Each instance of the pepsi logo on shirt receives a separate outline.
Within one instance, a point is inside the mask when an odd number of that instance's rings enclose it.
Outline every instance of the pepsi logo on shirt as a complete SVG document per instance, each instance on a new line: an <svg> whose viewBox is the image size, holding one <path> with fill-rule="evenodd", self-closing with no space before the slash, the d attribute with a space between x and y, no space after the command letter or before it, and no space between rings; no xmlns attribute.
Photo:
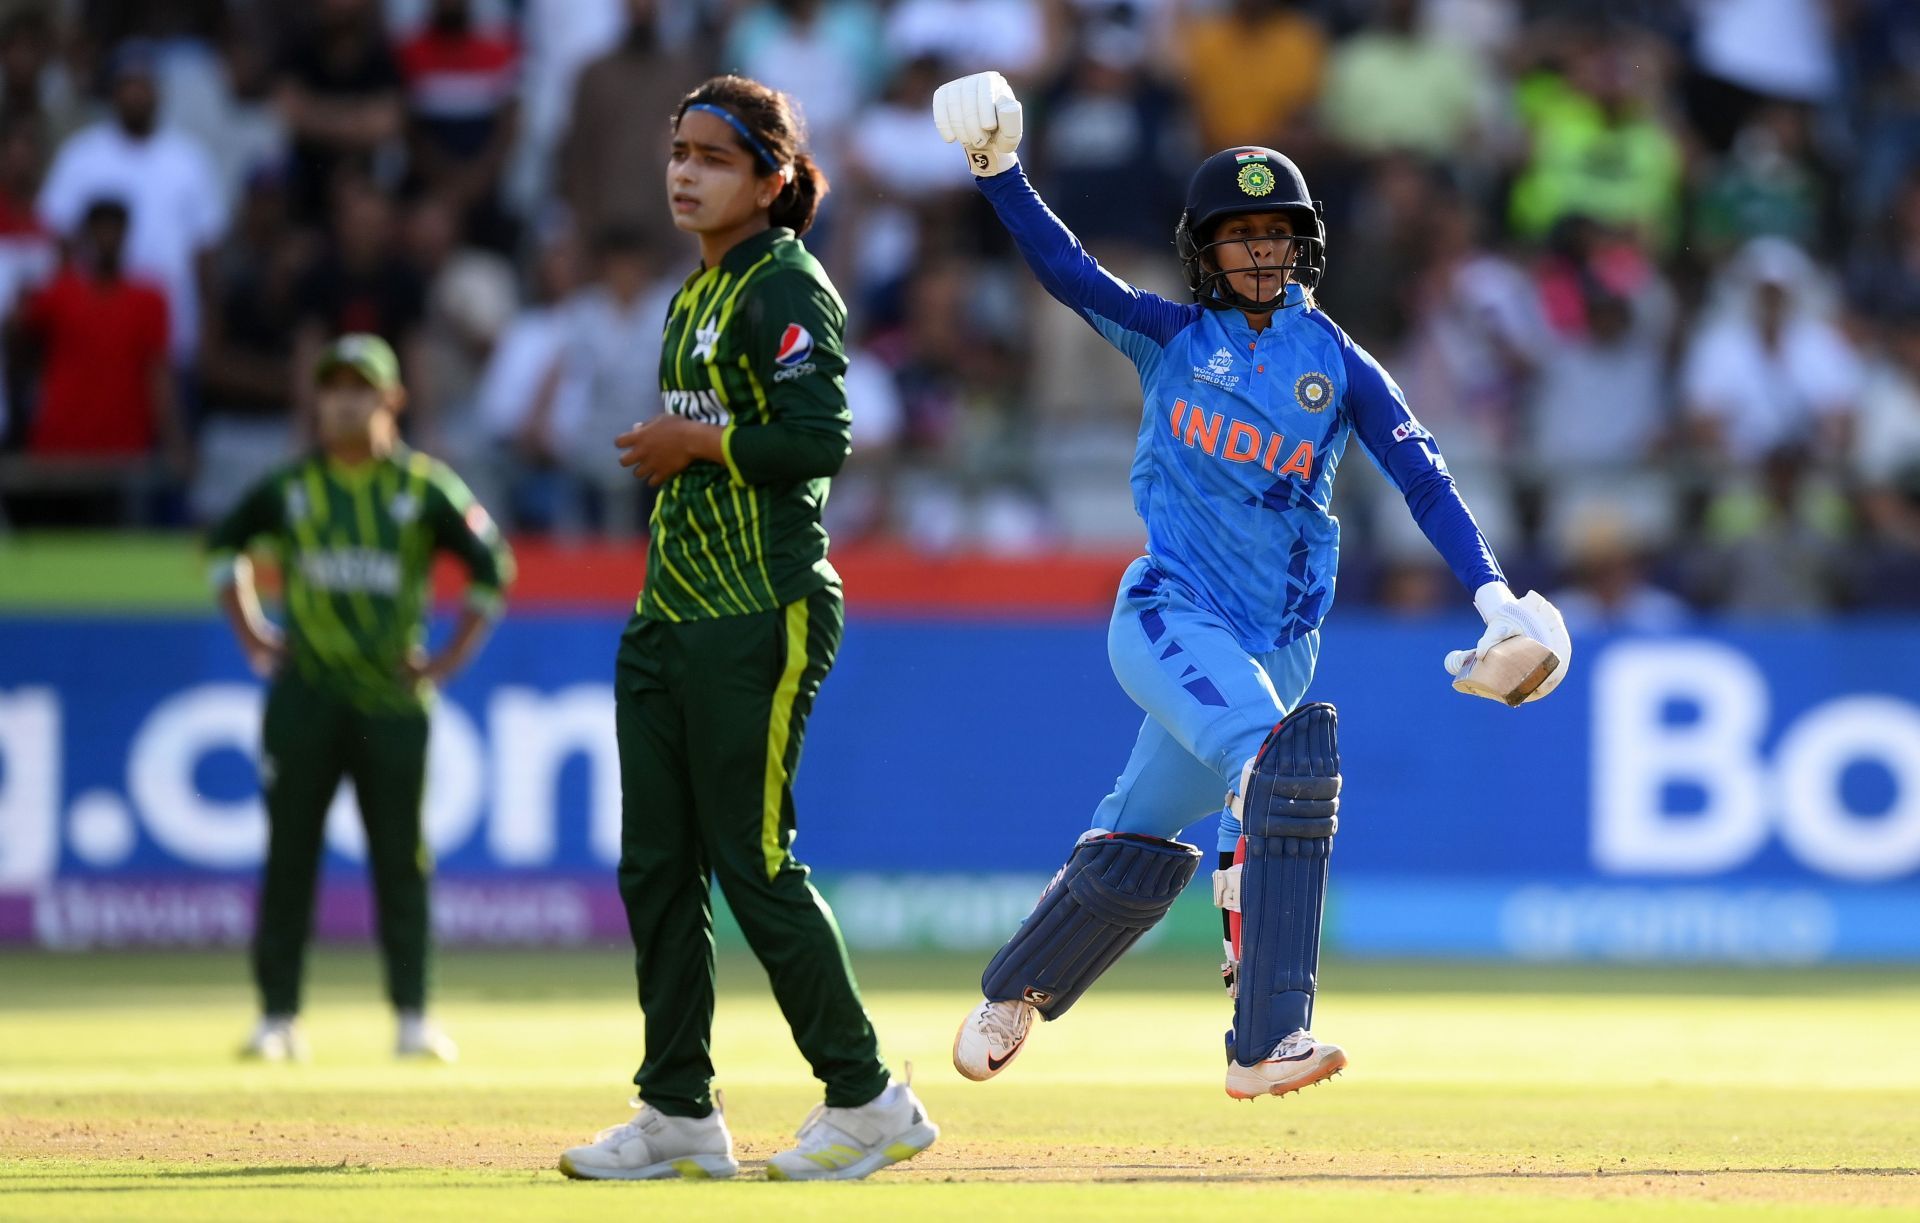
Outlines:
<svg viewBox="0 0 1920 1223"><path fill-rule="evenodd" d="M789 368L802 364L812 353L815 341L807 329L796 323L790 323L782 335L775 358L776 365Z"/></svg>
<svg viewBox="0 0 1920 1223"><path fill-rule="evenodd" d="M775 356L776 369L773 375L775 382L785 382L814 372L817 367L809 361L814 349L814 340L806 328L796 323L790 323L785 329Z"/></svg>

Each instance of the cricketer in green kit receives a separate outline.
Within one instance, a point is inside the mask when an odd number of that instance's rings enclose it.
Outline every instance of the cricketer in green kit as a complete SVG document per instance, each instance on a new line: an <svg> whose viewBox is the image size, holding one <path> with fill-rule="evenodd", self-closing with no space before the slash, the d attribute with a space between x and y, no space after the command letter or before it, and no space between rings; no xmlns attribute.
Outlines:
<svg viewBox="0 0 1920 1223"><path fill-rule="evenodd" d="M397 1054L453 1061L458 1049L425 1014L429 936L429 854L422 835L422 804L433 691L476 653L501 607L513 560L494 523L451 469L399 442L397 417L405 402L397 357L378 336L351 333L332 343L316 365L318 447L255 485L210 535L211 572L221 605L255 673L270 679L259 767L270 826L252 958L263 1016L244 1052L267 1060L302 1059L308 1050L297 1023L326 815L342 778L350 778L365 829L388 996L397 1013ZM470 575L466 605L452 636L437 654L425 652L430 570L438 551L454 553ZM262 615L246 550L264 543L277 555L286 611L285 633Z"/></svg>
<svg viewBox="0 0 1920 1223"><path fill-rule="evenodd" d="M716 877L770 983L797 1045L824 1086L824 1103L801 1126L799 1146L768 1159L770 1180L855 1179L921 1152L939 1135L908 1083L890 1079L833 916L792 851L796 821L792 791L807 720L842 639L842 594L820 518L830 480L849 454L851 419L845 393L844 304L801 240L825 189L785 95L740 77L711 80L681 102L666 179L677 226L699 237L703 261L672 300L660 364L666 412L618 438L622 464L661 489L653 514L646 584L618 650L614 691L624 807L619 882L633 940L645 1038L637 1115L561 1155L561 1171L585 1179L709 1178L738 1173L730 1136L715 1100L710 1040L716 999L711 887Z"/></svg>

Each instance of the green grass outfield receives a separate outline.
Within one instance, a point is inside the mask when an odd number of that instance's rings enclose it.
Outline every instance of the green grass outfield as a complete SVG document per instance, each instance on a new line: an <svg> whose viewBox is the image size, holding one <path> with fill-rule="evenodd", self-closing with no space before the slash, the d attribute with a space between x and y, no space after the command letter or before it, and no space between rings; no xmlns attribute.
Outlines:
<svg viewBox="0 0 1920 1223"><path fill-rule="evenodd" d="M46 614L81 611L187 612L210 615L214 604L204 574L203 556L197 536L184 532L147 534L80 531L0 534L0 611Z"/></svg>
<svg viewBox="0 0 1920 1223"><path fill-rule="evenodd" d="M457 1067L393 1065L370 956L333 950L319 956L308 1020L316 1060L298 1068L238 1065L231 1055L251 1016L238 955L0 956L0 1219L461 1219L981 1220L994 1218L1483 1220L1920 1218L1920 981L1912 972L1552 969L1334 964L1328 968L1317 1027L1349 1048L1353 1068L1334 1083L1288 1099L1232 1103L1220 1089L1223 1000L1204 963L1147 958L1123 964L1060 1025L1042 1029L1014 1069L988 1085L964 1083L946 1062L953 1026L972 1001L975 959L861 957L865 988L891 1059L917 1063L916 1086L946 1134L932 1152L859 1185L789 1185L752 1180L818 1097L753 964L726 959L715 1051L746 1173L731 1184L574 1184L551 1170L560 1148L622 1118L639 1035L626 954L606 952L450 955L442 965L440 1011L467 1053Z"/></svg>

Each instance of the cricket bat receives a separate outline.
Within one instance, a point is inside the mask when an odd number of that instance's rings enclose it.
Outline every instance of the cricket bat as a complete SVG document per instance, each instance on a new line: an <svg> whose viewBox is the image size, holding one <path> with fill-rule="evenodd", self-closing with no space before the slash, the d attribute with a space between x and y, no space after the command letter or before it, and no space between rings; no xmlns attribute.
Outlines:
<svg viewBox="0 0 1920 1223"><path fill-rule="evenodd" d="M1463 693L1491 698L1512 707L1520 706L1560 665L1560 659L1545 645L1526 637L1516 636L1501 641L1471 662L1453 681L1453 689Z"/></svg>

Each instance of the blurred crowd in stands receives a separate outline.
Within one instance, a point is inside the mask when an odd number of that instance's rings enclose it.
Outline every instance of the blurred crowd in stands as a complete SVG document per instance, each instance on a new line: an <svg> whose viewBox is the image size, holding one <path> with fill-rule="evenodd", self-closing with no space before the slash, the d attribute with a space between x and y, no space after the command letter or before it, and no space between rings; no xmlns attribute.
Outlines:
<svg viewBox="0 0 1920 1223"><path fill-rule="evenodd" d="M245 483L301 446L310 355L331 332L377 330L403 353L412 442L447 458L513 529L567 536L644 534L644 500L614 461L613 434L657 411L656 350L666 300L698 256L671 224L661 188L669 114L684 91L720 69L751 74L797 97L834 188L810 241L850 303L855 453L828 506L837 542L889 541L929 552L1123 549L1139 540L1125 478L1141 405L1130 366L1072 314L1045 301L927 114L932 89L950 76L996 67L1028 103L1023 163L1049 203L1113 271L1148 289L1184 295L1170 241L1188 171L1205 152L1236 143L1270 144L1297 160L1326 206L1330 265L1320 302L1398 378L1519 585L1560 592L1571 621L1664 629L1706 610L1788 616L1920 607L1920 2L1886 0L0 0L0 310L5 319L0 503L11 526L190 526L218 513ZM1460 604L1444 570L1355 443L1335 496L1348 541L1342 596L1410 614Z"/></svg>

